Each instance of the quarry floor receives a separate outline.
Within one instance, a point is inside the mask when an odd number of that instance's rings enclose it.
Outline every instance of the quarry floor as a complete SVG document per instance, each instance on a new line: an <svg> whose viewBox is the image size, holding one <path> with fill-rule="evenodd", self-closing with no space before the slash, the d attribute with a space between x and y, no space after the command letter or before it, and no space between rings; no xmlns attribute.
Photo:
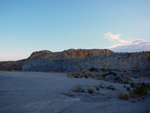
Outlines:
<svg viewBox="0 0 150 113"><path fill-rule="evenodd" d="M126 89L125 89L123 84L115 83L111 83L106 81L82 78L69 78L63 73L51 73L29 72L12 72L0 71L0 113L150 113L150 97L148 96L144 99L136 99L135 102L131 99L127 100L118 99L117 95L121 92L127 93ZM90 87L99 86L103 83L106 86L112 84L115 88L115 90L105 89L107 88L101 89L92 94L88 93L88 91L83 92L73 92L73 88L77 85L79 85L87 89Z"/></svg>

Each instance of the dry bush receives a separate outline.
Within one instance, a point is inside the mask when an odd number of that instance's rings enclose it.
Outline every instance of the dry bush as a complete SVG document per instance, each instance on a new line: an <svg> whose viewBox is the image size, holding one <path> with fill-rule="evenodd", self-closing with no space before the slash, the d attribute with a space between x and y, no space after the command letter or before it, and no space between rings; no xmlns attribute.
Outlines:
<svg viewBox="0 0 150 113"><path fill-rule="evenodd" d="M97 86L95 86L95 88L98 92L100 88Z"/></svg>
<svg viewBox="0 0 150 113"><path fill-rule="evenodd" d="M130 85L132 88L135 88L135 83L133 82L131 82Z"/></svg>
<svg viewBox="0 0 150 113"><path fill-rule="evenodd" d="M96 91L92 88L88 88L88 92L91 93L91 94L95 92Z"/></svg>
<svg viewBox="0 0 150 113"><path fill-rule="evenodd" d="M119 99L128 100L129 99L129 95L127 94L120 93L118 96Z"/></svg>
<svg viewBox="0 0 150 113"><path fill-rule="evenodd" d="M122 77L128 80L130 80L130 77L123 74L121 74Z"/></svg>
<svg viewBox="0 0 150 113"><path fill-rule="evenodd" d="M84 92L84 90L80 85L76 85L73 89L74 92Z"/></svg>
<svg viewBox="0 0 150 113"><path fill-rule="evenodd" d="M105 88L115 90L115 87L111 85L110 85Z"/></svg>
<svg viewBox="0 0 150 113"><path fill-rule="evenodd" d="M126 87L126 90L129 91L130 91L130 87Z"/></svg>

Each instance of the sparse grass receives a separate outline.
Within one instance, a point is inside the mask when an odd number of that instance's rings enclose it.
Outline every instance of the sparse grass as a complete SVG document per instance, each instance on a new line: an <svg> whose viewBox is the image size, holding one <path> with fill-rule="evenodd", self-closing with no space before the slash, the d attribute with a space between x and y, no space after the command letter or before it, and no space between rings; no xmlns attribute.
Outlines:
<svg viewBox="0 0 150 113"><path fill-rule="evenodd" d="M95 92L96 91L92 88L88 88L88 92L91 93L91 94Z"/></svg>
<svg viewBox="0 0 150 113"><path fill-rule="evenodd" d="M76 85L73 89L74 92L84 92L84 90L80 85Z"/></svg>
<svg viewBox="0 0 150 113"><path fill-rule="evenodd" d="M119 99L128 100L129 99L129 95L127 94L120 93L118 96Z"/></svg>

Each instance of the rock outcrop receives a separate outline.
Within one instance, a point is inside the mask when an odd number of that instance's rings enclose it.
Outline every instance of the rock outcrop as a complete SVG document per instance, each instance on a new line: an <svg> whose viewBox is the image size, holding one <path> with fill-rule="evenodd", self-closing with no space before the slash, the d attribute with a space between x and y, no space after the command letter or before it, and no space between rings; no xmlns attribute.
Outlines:
<svg viewBox="0 0 150 113"><path fill-rule="evenodd" d="M18 61L10 62L0 62L0 70L13 71L11 70L28 71L47 72L72 72L79 71L84 68L84 69L88 69L93 67L101 69L121 70L126 71L124 70L139 71L150 71L150 52L146 52L128 53L115 53L112 51L106 49L104 50L100 50L96 49L92 50L88 50L82 49L84 50L78 49L80 50L69 49L71 50L66 50L62 52L41 51L40 51L32 53L30 57L27 59Z"/></svg>
<svg viewBox="0 0 150 113"><path fill-rule="evenodd" d="M54 59L30 59L26 61L25 62L22 68L22 70L27 71L35 71L54 72L70 72L79 71L84 68L90 69L89 68L93 67L101 69L121 70L142 71L150 71L150 52L140 52L138 53L120 53L106 54L102 54L95 56L83 58L67 58L62 60Z"/></svg>
<svg viewBox="0 0 150 113"><path fill-rule="evenodd" d="M101 54L110 54L114 53L113 51L106 49L76 49L78 50L72 49L68 49L70 50L66 50L61 52L52 52L47 50L41 51L33 52L29 58L30 59L36 58L37 60L37 58L46 59L57 59L72 58L85 58L91 56L95 56Z"/></svg>

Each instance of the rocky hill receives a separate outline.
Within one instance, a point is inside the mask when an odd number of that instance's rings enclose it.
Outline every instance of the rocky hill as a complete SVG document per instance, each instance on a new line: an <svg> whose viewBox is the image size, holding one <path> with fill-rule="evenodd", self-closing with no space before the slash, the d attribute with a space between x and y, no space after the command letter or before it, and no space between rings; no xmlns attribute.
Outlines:
<svg viewBox="0 0 150 113"><path fill-rule="evenodd" d="M101 54L109 54L114 53L113 51L106 49L76 49L78 50L72 49L68 49L70 50L65 50L61 52L53 52L46 50L33 52L30 56L29 58L23 60L15 61L8 61L0 62L0 70L4 71L8 71L17 70L22 71L22 67L24 66L24 62L27 62L31 60L32 59L50 59L46 61L48 62L47 63L53 59L53 60L62 60L68 58L83 58L91 56L95 56ZM58 62L56 65L58 64L59 67L59 61ZM25 64L26 66L26 63Z"/></svg>
<svg viewBox="0 0 150 113"><path fill-rule="evenodd" d="M101 69L121 70L125 71L129 70L134 71L150 71L150 52L141 52L137 53L122 53L104 54L100 54L100 55L83 58L68 58L59 60L57 59L30 59L24 62L24 64L22 68L22 70L27 71L35 71L54 72L70 72L79 71L84 68L84 69L88 69L93 67Z"/></svg>
<svg viewBox="0 0 150 113"><path fill-rule="evenodd" d="M18 61L0 62L0 70L10 71L14 70L25 71L29 71L48 72L70 72L79 71L84 68L84 69L88 69L93 67L101 69L124 70L139 71L150 71L150 52L146 52L128 53L115 53L112 51L106 49L102 50L96 49L91 50L81 49L77 50L71 49L70 50L66 50L61 52L41 51L36 52L32 53L30 57L27 59L22 60Z"/></svg>
<svg viewBox="0 0 150 113"><path fill-rule="evenodd" d="M37 60L37 58L46 59L57 59L72 58L85 58L91 56L95 56L101 54L110 54L114 53L113 51L106 49L76 49L78 50L72 49L68 49L70 50L65 50L61 52L52 52L47 50L41 51L39 51L33 52L29 58L30 59L36 58Z"/></svg>

